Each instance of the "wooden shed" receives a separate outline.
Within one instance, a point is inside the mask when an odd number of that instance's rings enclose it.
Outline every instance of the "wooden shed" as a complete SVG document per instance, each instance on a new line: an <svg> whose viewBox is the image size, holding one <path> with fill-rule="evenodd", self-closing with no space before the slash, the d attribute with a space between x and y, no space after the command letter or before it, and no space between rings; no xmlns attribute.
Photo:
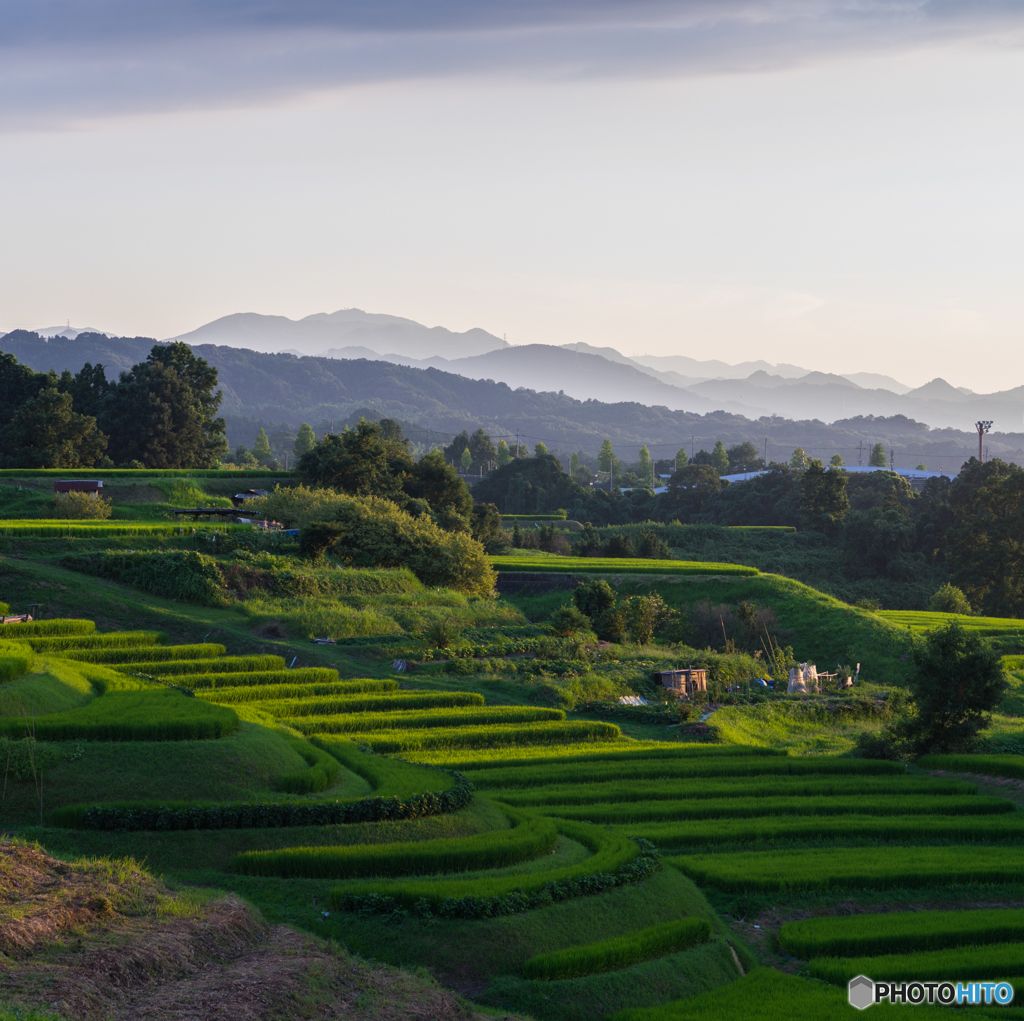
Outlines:
<svg viewBox="0 0 1024 1021"><path fill-rule="evenodd" d="M677 670L657 672L654 676L671 693L677 697L688 697L699 691L707 691L707 677L706 670L690 668Z"/></svg>
<svg viewBox="0 0 1024 1021"><path fill-rule="evenodd" d="M103 480L60 480L54 482L54 491L57 493L80 492L85 492L93 496L97 496L103 487Z"/></svg>

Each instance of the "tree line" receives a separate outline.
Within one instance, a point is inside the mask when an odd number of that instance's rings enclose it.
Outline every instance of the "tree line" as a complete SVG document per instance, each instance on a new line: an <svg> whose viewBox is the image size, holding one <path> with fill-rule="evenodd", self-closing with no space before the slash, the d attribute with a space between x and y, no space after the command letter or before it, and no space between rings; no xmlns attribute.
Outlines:
<svg viewBox="0 0 1024 1021"><path fill-rule="evenodd" d="M30 468L212 468L218 465L227 448L223 419L217 417L222 395L217 387L217 371L183 343L155 344L145 360L120 373L117 380L108 380L104 366L86 363L77 373L35 372L8 354L0 355L0 415L7 424L2 428L2 463L7 467Z"/></svg>

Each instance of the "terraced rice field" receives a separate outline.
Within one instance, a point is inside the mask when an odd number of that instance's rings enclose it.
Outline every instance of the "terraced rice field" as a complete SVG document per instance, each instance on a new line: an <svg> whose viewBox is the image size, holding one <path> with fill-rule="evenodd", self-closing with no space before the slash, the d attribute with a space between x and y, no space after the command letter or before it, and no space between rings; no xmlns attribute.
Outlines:
<svg viewBox="0 0 1024 1021"><path fill-rule="evenodd" d="M97 635L89 622L49 622L14 633L12 662L50 656L83 692L83 705L35 719L51 742L223 742L244 727L272 733L296 754L294 767L274 775L275 799L256 802L97 799L50 809L48 825L82 833L193 835L234 832L220 881L244 891L272 882L280 904L316 902L321 924L345 939L376 939L375 952L427 956L442 932L451 953L493 955L494 971L474 995L495 1008L527 1005L537 1018L599 1017L638 1002L651 1008L621 1013L622 1018L836 1017L844 1006L840 988L853 973L927 979L957 966L959 978L1024 978L1024 922L1019 908L834 916L789 922L778 931L779 945L826 983L750 970L756 958L711 906L753 896L785 907L792 896L853 897L895 889L916 891L923 900L976 883L997 895L1024 876L1024 821L1013 802L979 793L975 784L882 761L786 755L769 748L627 741L614 726L543 707L490 705L477 693L406 688L407 679L343 679L326 668L288 670L279 656L229 656L223 646L206 642L171 647L156 631ZM431 821L463 825L472 810L475 830L414 829ZM986 766L1014 776L1018 756ZM362 794L337 796L339 783L362 784ZM537 919L510 938L515 918ZM359 830L363 838L343 837L347 827L392 826ZM630 897L652 905L631 916ZM785 1014L764 1014L771 1003L789 1005ZM691 983L697 973L707 976L706 993ZM969 773L972 759L945 765Z"/></svg>

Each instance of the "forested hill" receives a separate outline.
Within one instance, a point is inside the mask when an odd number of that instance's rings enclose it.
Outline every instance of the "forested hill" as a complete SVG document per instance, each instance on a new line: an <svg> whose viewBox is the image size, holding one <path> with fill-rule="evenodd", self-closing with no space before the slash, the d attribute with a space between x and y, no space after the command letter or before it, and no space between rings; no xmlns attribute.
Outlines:
<svg viewBox="0 0 1024 1021"><path fill-rule="evenodd" d="M627 402L580 401L559 393L517 389L488 380L473 380L436 369L419 369L379 361L347 360L262 353L234 347L195 345L192 350L217 368L224 399L221 412L228 421L230 443L251 443L257 429L255 419L298 426L303 421L316 425L332 419L343 420L355 409L368 408L449 434L482 426L493 436L521 434L531 447L538 439L554 450L596 452L605 437L622 449L646 443L656 457L671 457L679 447L708 447L720 438L727 445L750 440L761 450L767 437L769 459L786 460L797 445L816 457L840 451L847 463L856 464L861 440L866 452L876 441L894 449L897 467L914 467L920 462L955 470L978 448L974 435L950 429L932 430L903 416L850 418L832 424L776 418L753 420L720 411L702 415ZM152 338L110 338L96 333L47 340L27 331L15 331L0 339L0 348L37 371L78 371L86 363L103 363L109 378L145 359L155 342ZM1010 460L1024 461L1024 434L994 434L988 437L989 453Z"/></svg>

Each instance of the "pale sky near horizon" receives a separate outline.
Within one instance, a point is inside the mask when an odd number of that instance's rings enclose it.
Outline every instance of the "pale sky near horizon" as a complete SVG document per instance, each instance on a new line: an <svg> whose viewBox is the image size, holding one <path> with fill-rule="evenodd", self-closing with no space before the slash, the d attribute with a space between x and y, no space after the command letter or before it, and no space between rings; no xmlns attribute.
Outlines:
<svg viewBox="0 0 1024 1021"><path fill-rule="evenodd" d="M358 306L460 331L477 325L514 343L593 343L632 353L793 363L828 372L883 372L916 386L937 376L981 392L1024 385L1024 208L1020 192L1024 160L1024 4L946 0L718 0L552 0L548 3L277 2L132 3L127 0L54 0L42 19L33 4L0 2L0 330L71 323L132 335L173 336L235 311L290 316Z"/></svg>

